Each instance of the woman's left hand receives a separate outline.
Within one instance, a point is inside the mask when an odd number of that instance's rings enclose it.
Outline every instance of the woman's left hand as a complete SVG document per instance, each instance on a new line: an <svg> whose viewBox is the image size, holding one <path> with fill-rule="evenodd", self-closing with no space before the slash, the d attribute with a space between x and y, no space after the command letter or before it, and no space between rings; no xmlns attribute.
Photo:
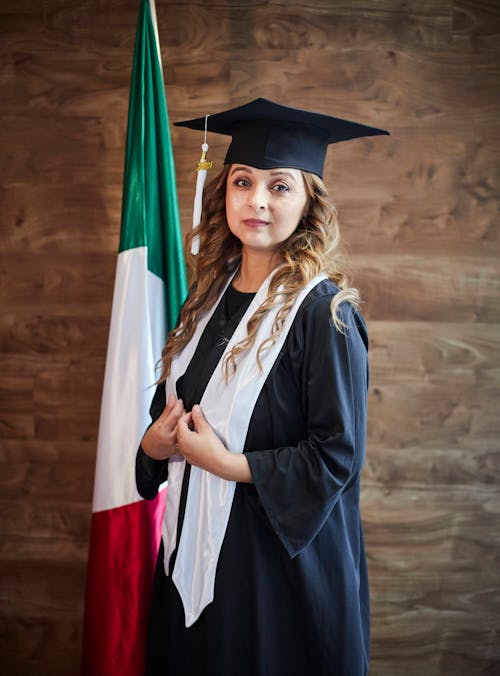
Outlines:
<svg viewBox="0 0 500 676"><path fill-rule="evenodd" d="M191 464L227 480L246 482L252 481L249 465L244 455L231 453L224 445L207 421L200 407L196 404L190 413L183 415L177 423L177 438L180 454Z"/></svg>

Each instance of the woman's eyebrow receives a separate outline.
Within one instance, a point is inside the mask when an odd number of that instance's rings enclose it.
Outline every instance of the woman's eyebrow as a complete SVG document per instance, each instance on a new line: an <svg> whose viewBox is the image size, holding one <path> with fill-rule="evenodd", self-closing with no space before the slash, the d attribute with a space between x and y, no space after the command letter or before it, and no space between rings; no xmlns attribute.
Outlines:
<svg viewBox="0 0 500 676"><path fill-rule="evenodd" d="M252 173L252 171L251 167L243 166L236 166L232 168L229 175L230 176L236 172L239 171L246 171L250 173Z"/></svg>
<svg viewBox="0 0 500 676"><path fill-rule="evenodd" d="M270 172L271 177L281 176L285 176L297 184L297 179L293 174L286 170L282 170L278 169ZM236 165L230 170L229 177L230 177L235 173L239 171L248 172L246 173L252 174L253 172L252 167L248 166L241 165L241 166Z"/></svg>
<svg viewBox="0 0 500 676"><path fill-rule="evenodd" d="M270 172L272 176L286 176L294 181L296 181L296 179L294 175L289 172L285 170L278 170Z"/></svg>

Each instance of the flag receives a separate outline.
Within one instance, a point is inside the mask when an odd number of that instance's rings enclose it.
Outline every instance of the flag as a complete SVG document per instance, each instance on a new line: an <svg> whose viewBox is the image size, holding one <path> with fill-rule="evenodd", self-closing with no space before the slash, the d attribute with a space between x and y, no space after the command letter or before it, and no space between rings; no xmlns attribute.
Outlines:
<svg viewBox="0 0 500 676"><path fill-rule="evenodd" d="M88 564L83 637L82 673L86 676L138 676L143 674L147 623L153 576L160 539L160 527L164 504L164 491L153 501L143 501L137 493L135 482L135 453L149 421L149 406L154 392L155 368L169 329L174 325L187 290L176 190L175 175L154 9L147 0L142 0L138 19L130 93L123 191L121 229L100 419Z"/></svg>

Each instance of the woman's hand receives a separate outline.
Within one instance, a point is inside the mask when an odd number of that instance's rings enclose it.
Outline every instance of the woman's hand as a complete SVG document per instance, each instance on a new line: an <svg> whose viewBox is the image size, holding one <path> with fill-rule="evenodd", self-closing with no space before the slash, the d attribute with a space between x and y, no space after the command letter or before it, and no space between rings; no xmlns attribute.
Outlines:
<svg viewBox="0 0 500 676"><path fill-rule="evenodd" d="M177 427L177 439L181 455L190 463L226 480L230 480L251 483L252 478L247 459L243 454L232 453L227 449L208 423L200 407L195 405L192 411L180 418Z"/></svg>
<svg viewBox="0 0 500 676"><path fill-rule="evenodd" d="M177 425L180 418L185 412L182 400L177 400L173 394L170 394L166 405L161 415L148 429L145 433L141 443L143 451L149 456L157 460L164 460L177 453L178 453L177 442Z"/></svg>

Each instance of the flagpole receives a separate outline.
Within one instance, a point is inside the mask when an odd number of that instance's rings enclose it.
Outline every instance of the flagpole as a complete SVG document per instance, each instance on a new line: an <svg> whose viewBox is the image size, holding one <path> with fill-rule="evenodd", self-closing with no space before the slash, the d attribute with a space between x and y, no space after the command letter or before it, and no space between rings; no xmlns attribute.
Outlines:
<svg viewBox="0 0 500 676"><path fill-rule="evenodd" d="M161 53L159 39L159 34L158 30L156 9L155 0L148 0L149 2L150 10L156 39L157 53L159 62L161 68L163 68L162 63Z"/></svg>

